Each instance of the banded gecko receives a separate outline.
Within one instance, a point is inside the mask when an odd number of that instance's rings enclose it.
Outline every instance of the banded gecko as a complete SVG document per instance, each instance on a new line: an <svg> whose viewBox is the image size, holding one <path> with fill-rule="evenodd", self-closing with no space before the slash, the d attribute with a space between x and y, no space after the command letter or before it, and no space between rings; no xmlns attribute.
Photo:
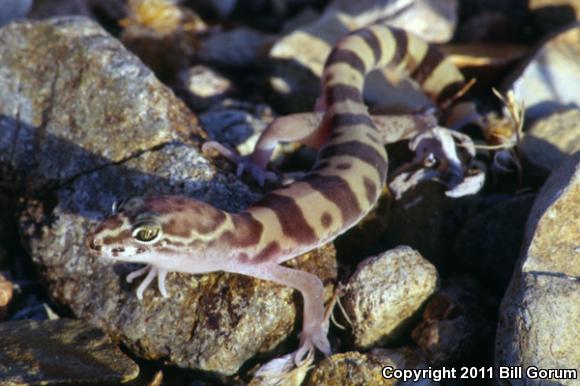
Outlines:
<svg viewBox="0 0 580 386"><path fill-rule="evenodd" d="M412 134L412 129L380 134L363 101L362 91L365 75L370 71L387 65L407 71L432 100L441 101L455 94L463 85L463 76L439 51L410 33L383 25L375 25L350 33L338 43L327 59L322 77L324 114L319 125L292 126L292 119L272 124L262 136L253 155L245 162L260 173L264 171L277 141L298 141L320 148L314 167L300 179L267 194L260 200L239 213L230 213L189 197L171 195L143 198L132 198L120 206L87 236L87 246L92 253L117 261L145 263L145 267L128 275L128 281L147 274L137 290L138 299L156 276L161 295L166 296L165 280L168 272L182 272L195 274L222 271L247 275L285 285L300 291L303 298L303 322L299 347L294 356L297 363L315 348L327 355L331 354L323 298L323 284L316 275L280 265L286 261L327 243L353 226L371 210L377 201L387 177L387 155L382 142L393 142Z"/></svg>

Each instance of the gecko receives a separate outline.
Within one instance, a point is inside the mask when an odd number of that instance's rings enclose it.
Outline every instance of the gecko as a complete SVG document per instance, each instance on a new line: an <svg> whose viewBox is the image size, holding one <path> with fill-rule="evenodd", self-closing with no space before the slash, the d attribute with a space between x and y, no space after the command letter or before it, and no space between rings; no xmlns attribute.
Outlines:
<svg viewBox="0 0 580 386"><path fill-rule="evenodd" d="M297 363L317 349L327 356L331 355L331 347L327 336L329 324L325 314L322 281L314 274L287 267L281 264L331 241L361 220L375 205L386 181L388 161L384 143L397 141L413 134L413 129L380 132L375 120L369 115L362 93L365 76L372 70L386 66L403 71L416 81L433 101L442 102L457 93L465 83L462 74L440 51L411 33L381 24L377 24L353 32L342 38L330 52L321 76L322 92L319 104L323 110L315 124L293 125L301 119L294 118L278 120L266 129L251 156L244 159L240 166L262 177L275 145L281 141L298 141L319 149L316 161L311 170L291 183L273 190L239 213L231 213L190 197L174 195L131 198L113 210L113 214L89 232L85 242L90 253L116 261L142 263L146 266L128 275L128 282L145 275L137 290L137 297L141 299L145 290L157 276L159 293L168 297L165 281L168 272L199 274L221 271L245 275L291 287L301 293L303 300L302 328L294 358Z"/></svg>

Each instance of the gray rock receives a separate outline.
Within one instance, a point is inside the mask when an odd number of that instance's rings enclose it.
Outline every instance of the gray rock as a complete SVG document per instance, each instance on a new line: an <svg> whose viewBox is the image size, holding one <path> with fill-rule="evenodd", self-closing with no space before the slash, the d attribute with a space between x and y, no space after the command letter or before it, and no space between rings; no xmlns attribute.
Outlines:
<svg viewBox="0 0 580 386"><path fill-rule="evenodd" d="M160 84L152 73L135 57L127 52L121 43L111 37L98 25L84 18L71 17L35 22L13 23L0 31L0 97L0 163L18 172L28 191L39 191L62 183L78 175L104 166L113 162L120 162L147 150L166 144L179 137L178 133L202 134L196 125L196 119L169 89Z"/></svg>
<svg viewBox="0 0 580 386"><path fill-rule="evenodd" d="M516 99L524 102L526 107L526 120L534 120L563 109L580 106L580 23L575 23L548 40L531 58L522 68L514 72L504 86L505 89L513 88Z"/></svg>
<svg viewBox="0 0 580 386"><path fill-rule="evenodd" d="M533 366L540 368L577 369L580 356L580 307L580 267L578 263L580 203L580 153L576 153L553 173L538 194L527 223L523 246L518 266L502 302L496 340L496 364L528 367ZM509 380L510 385L523 385L534 384L538 382L524 375L524 379ZM578 380L552 379L551 381L566 385L578 385ZM498 383L508 384L506 380Z"/></svg>
<svg viewBox="0 0 580 386"><path fill-rule="evenodd" d="M274 349L292 333L297 309L293 290L243 276L218 273L199 276L171 273L167 283L171 298L163 299L154 285L146 293L142 303L124 278L135 266L115 264L88 255L84 243L88 229L108 215L114 201L130 196L175 193L190 195L227 210L240 210L258 198L234 176L219 173L199 151L200 143L194 139L206 136L197 125L197 118L131 54L93 22L79 17L13 24L0 31L0 71L5 92L1 94L0 170L11 169L22 184L21 189L36 192L38 196L29 196L21 217L21 229L34 262L39 265L53 299L70 307L76 316L101 328L142 358L163 360L169 364L229 374L235 373L244 362L258 353ZM333 249L328 246L291 263L329 279L337 275Z"/></svg>
<svg viewBox="0 0 580 386"><path fill-rule="evenodd" d="M568 110L554 113L536 121L527 129L520 148L526 156L532 163L545 169L552 171L556 169L560 163L569 158L574 153L580 150L580 108L575 108Z"/></svg>
<svg viewBox="0 0 580 386"><path fill-rule="evenodd" d="M0 383L4 385L55 385L70 384L97 385L125 383L135 379L139 373L139 367L113 344L110 338L97 329L81 321L66 319L58 320L5 322L0 325Z"/></svg>
<svg viewBox="0 0 580 386"><path fill-rule="evenodd" d="M408 247L398 247L381 255L369 258L360 263L356 271L349 280L345 290L343 301L345 309L352 323L355 347L365 349L379 346L398 338L405 329L409 327L410 322L430 295L434 293L438 285L438 275L434 266L422 258L420 254Z"/></svg>

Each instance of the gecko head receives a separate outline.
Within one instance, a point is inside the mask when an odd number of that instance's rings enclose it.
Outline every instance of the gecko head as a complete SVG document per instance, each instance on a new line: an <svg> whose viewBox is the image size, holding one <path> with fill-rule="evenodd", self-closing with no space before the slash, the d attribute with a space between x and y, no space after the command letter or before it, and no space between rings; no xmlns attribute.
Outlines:
<svg viewBox="0 0 580 386"><path fill-rule="evenodd" d="M183 196L158 196L145 198L135 197L114 205L112 215L103 221L90 232L86 239L86 246L92 254L116 260L134 262L149 263L153 260L183 254L185 250L193 254L198 249L203 248L201 241L225 220L225 213L203 202Z"/></svg>

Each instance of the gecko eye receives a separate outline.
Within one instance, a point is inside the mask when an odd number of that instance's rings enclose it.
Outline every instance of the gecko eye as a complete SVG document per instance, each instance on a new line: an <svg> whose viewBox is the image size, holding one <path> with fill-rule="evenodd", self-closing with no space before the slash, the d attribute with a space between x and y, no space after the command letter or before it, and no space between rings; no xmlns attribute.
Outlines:
<svg viewBox="0 0 580 386"><path fill-rule="evenodd" d="M133 238L139 242L146 243L150 243L156 240L159 236L161 232L161 227L159 224L151 222L142 223L134 229L132 234Z"/></svg>

